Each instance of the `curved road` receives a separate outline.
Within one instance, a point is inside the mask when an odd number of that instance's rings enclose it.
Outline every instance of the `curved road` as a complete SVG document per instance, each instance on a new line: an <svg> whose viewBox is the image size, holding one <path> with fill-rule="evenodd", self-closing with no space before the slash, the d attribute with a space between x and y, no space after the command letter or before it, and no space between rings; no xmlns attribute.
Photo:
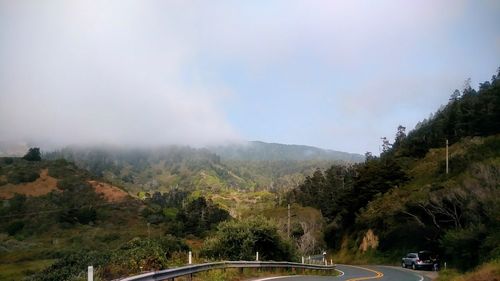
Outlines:
<svg viewBox="0 0 500 281"><path fill-rule="evenodd" d="M361 266L337 265L336 267L341 273L341 275L333 277L327 276L294 276L274 277L259 279L254 281L332 281L360 281L364 280L387 281L432 281L419 271L415 271L401 268L385 266Z"/></svg>

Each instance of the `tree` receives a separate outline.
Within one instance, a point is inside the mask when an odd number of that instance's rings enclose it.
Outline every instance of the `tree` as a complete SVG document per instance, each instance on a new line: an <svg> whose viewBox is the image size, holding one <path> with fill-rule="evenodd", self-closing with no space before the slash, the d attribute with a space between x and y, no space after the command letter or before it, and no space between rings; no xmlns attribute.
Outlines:
<svg viewBox="0 0 500 281"><path fill-rule="evenodd" d="M397 147L401 144L401 143L406 137L406 127L399 125L397 129L396 135L395 138L394 146Z"/></svg>
<svg viewBox="0 0 500 281"><path fill-rule="evenodd" d="M41 161L41 157L40 148L36 147L32 147L34 148L30 148L28 152L21 158L28 161Z"/></svg>
<svg viewBox="0 0 500 281"><path fill-rule="evenodd" d="M276 226L262 217L253 217L242 221L236 221L236 220L224 222L219 225L218 230L214 237L207 239L204 244L202 255L211 258L215 258L231 260L251 260L255 258L255 253L259 251L259 256L262 260L291 261L294 257L292 246L288 241L283 240L279 234Z"/></svg>
<svg viewBox="0 0 500 281"><path fill-rule="evenodd" d="M388 137L383 137L381 138L382 142L382 152L384 153L389 152L392 147L392 145L387 138Z"/></svg>
<svg viewBox="0 0 500 281"><path fill-rule="evenodd" d="M459 100L459 99L461 95L460 91L457 89L455 89L453 93L450 97L449 99L450 101L454 101Z"/></svg>
<svg viewBox="0 0 500 281"><path fill-rule="evenodd" d="M365 157L365 161L369 161L374 159L374 157L372 153L372 152L367 151L364 155Z"/></svg>
<svg viewBox="0 0 500 281"><path fill-rule="evenodd" d="M176 219L184 224L184 230L187 234L202 235L207 231L220 222L229 219L230 217L229 213L225 210L220 208L217 204L214 204L211 200L207 200L203 197L200 197L189 202L177 215Z"/></svg>

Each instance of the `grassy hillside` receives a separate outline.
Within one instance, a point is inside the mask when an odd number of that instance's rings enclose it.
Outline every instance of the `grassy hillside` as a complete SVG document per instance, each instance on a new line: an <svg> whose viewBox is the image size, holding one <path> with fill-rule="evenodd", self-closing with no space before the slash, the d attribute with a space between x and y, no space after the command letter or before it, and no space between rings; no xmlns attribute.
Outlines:
<svg viewBox="0 0 500 281"><path fill-rule="evenodd" d="M188 243L199 254L203 239L214 235L219 223L229 219L234 226L244 225L245 221L232 220L227 209L235 209L242 213L249 213L256 209L273 208L276 197L267 191L238 193L234 190L216 192L202 189L190 191L182 188L173 188L166 192L140 192L137 198L129 195L124 190L101 179L65 160L27 160L19 158L0 158L0 278L2 280L81 280L88 265L96 266L98 280L109 280L146 271L156 270L187 263ZM283 233L279 235L274 221L260 220L268 226L262 230L264 241L268 231L275 234L273 242L261 250L262 254L273 254L275 245L288 249L281 258L292 259L295 252L291 243L285 241ZM255 239L249 231L249 239ZM210 194L212 199L204 195Z"/></svg>
<svg viewBox="0 0 500 281"><path fill-rule="evenodd" d="M359 155L319 149L314 147L273 144L268 144L260 142L251 142L247 145L231 145L215 147L204 149L196 149L188 147L174 146L152 149L134 149L110 147L71 147L47 154L46 157L52 159L64 158L75 163L80 167L89 170L95 175L103 177L112 182L122 186L134 193L141 191L166 191L175 186L180 186L186 189L212 189L218 191L232 189L247 191L278 189L289 189L304 179L304 175L318 168L325 168L334 163L352 163L362 161L363 157Z"/></svg>
<svg viewBox="0 0 500 281"><path fill-rule="evenodd" d="M381 157L368 156L365 162L347 167L333 166L325 171L318 170L307 177L305 181L287 195L290 201L320 209L326 220L325 237L327 244L341 261L347 262L360 261L367 262L371 261L397 264L402 256L408 252L426 249L436 251L444 263L460 271L471 269L481 264L500 258L500 129L500 71L492 80L481 83L477 91L466 85L462 92L455 90L448 104L440 109L428 119L418 124L416 128L407 134L403 126L398 126L394 143L383 137ZM449 173L446 173L446 140L450 143L449 152Z"/></svg>
<svg viewBox="0 0 500 281"><path fill-rule="evenodd" d="M255 143L259 150L257 154L266 154L273 155L270 160L247 158L255 152L247 146L227 146L223 148L202 149L174 146L152 149L130 149L111 147L100 147L86 148L70 147L44 155L50 159L64 158L77 164L80 168L88 170L95 176L101 177L114 185L121 186L134 196L141 194L152 194L156 192L168 192L174 189L180 189L193 193L193 197L204 196L218 203L231 212L233 217L239 217L246 209L260 210L271 207L284 199L284 193L302 182L306 175L318 168L326 168L334 163L350 163L339 160L346 155L339 152L332 152L311 147L289 146L274 144ZM242 155L234 156L235 150L244 151ZM319 160L313 160L308 150L312 153ZM359 159L349 154L350 159ZM223 157L213 152L222 153Z"/></svg>
<svg viewBox="0 0 500 281"><path fill-rule="evenodd" d="M498 232L500 232L498 216L500 203L500 136L466 138L450 147L450 174L445 174L445 148L431 149L424 158L408 164L407 173L412 179L401 187L393 189L371 201L360 213L357 219L358 226L367 229L374 229L380 241L378 250L393 253L395 257L407 251L415 251L419 249L434 249L440 251L451 266L466 267L496 257L500 253Z"/></svg>
<svg viewBox="0 0 500 281"><path fill-rule="evenodd" d="M52 161L28 161L18 158L0 158L0 280L19 280L28 275L34 280L68 280L82 273L90 263L106 271L101 273L102 276L114 277L140 271L139 265L130 267L125 271L121 264L128 262L127 257L141 261L144 257L131 253L137 249L134 243L160 243L158 247L175 247L169 253L187 249L179 239L165 236L166 226L159 224L151 224L148 228L148 219L141 213L149 204L133 198L121 189L99 180L87 172L64 160ZM145 262L144 267L158 268L169 263L175 263L175 260L161 261L160 265ZM51 265L44 273L36 273ZM159 262L153 255L151 262ZM117 253L126 258L120 260Z"/></svg>
<svg viewBox="0 0 500 281"><path fill-rule="evenodd" d="M223 160L244 161L268 161L272 162L289 161L332 161L353 163L364 161L364 156L358 154L336 151L301 145L290 145L274 143L268 143L257 141L251 141L241 144L236 144L210 147L209 150L219 155Z"/></svg>

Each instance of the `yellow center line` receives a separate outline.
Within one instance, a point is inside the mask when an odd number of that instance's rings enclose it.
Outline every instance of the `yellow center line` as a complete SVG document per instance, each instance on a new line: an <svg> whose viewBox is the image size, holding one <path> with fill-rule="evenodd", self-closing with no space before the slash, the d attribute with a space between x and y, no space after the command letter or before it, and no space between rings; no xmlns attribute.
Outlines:
<svg viewBox="0 0 500 281"><path fill-rule="evenodd" d="M385 275L381 272L367 268L363 267L357 266L348 265L348 266L365 270L372 272L376 274L375 276L366 277L362 277L352 278L345 281L356 281L374 279L378 279L384 276Z"/></svg>

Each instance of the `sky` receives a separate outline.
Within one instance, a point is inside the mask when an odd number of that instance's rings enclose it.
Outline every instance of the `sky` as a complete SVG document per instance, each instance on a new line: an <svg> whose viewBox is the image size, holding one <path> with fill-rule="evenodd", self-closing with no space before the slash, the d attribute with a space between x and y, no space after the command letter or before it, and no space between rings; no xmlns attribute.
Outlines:
<svg viewBox="0 0 500 281"><path fill-rule="evenodd" d="M382 136L392 139L399 124L411 129L446 102L454 89L462 89L465 79L470 78L473 86L490 79L500 65L500 1L425 1L173 1L108 1L0 0L0 142L27 142L41 146L61 146L79 144L163 145L176 144L200 146L249 140L306 145L357 153L371 152L378 154Z"/></svg>

